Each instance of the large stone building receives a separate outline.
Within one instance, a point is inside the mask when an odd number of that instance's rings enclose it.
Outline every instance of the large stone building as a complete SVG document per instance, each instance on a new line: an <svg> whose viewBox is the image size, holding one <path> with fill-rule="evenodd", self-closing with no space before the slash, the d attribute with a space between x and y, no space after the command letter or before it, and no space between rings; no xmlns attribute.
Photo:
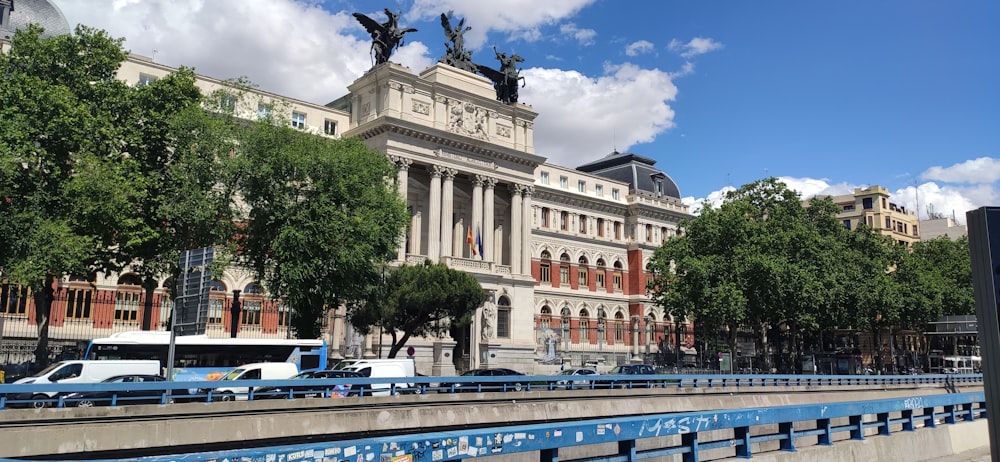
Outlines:
<svg viewBox="0 0 1000 462"><path fill-rule="evenodd" d="M473 274L490 295L469 329L454 339L418 339L411 341L420 372L449 374L458 369L503 365L530 373L551 371L563 362L605 364L644 360L658 354L693 353L693 325L666 317L646 296L647 266L655 248L679 232L679 221L691 217L673 180L645 156L617 152L575 169L549 164L534 146L534 119L540 115L523 103L501 103L489 79L440 63L418 73L390 61L368 71L347 88L347 94L324 106L255 90L236 110L249 119L266 108L281 107L292 126L323 136L355 136L386 155L397 165L399 186L409 206L411 227L400 243L396 264L437 261ZM136 275L128 273L96 276L93 280L61 280L51 319L53 356L72 354L81 342L120 331L163 328L171 305L164 287L157 289L156 310L145 317L141 310L141 292ZM234 268L212 283L208 336L229 336L231 296L241 298L239 336L286 337L288 311L247 273ZM28 291L5 283L0 294L0 320L4 320L0 364L30 360L34 346L34 312ZM343 309L330 309L325 331L332 357L382 355L389 349L388 336L358 336L345 321ZM146 84L175 70L133 54L119 70L118 78L135 85ZM226 86L222 81L200 75L197 83L206 94ZM15 15L44 2L18 1Z"/></svg>
<svg viewBox="0 0 1000 462"><path fill-rule="evenodd" d="M890 195L887 189L878 185L864 188L856 188L852 194L833 196L832 200L841 209L836 218L841 219L846 229L855 229L860 224L864 224L881 233L889 236L901 244L911 245L915 242L920 240L920 228L916 214L890 200Z"/></svg>

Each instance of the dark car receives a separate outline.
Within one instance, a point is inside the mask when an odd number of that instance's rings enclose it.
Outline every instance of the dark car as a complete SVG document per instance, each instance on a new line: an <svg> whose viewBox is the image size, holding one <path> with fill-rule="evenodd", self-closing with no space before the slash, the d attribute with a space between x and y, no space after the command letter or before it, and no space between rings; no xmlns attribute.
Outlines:
<svg viewBox="0 0 1000 462"><path fill-rule="evenodd" d="M114 391L101 391L69 393L65 396L66 406L87 407L106 405L111 405L114 398L115 405L136 404L161 404L165 390L150 390L146 389L140 390L131 389L127 384L157 382L166 382L165 377L154 375L120 375L105 379L100 383L118 383L122 385ZM186 389L172 389L167 399L167 403L186 401L188 393Z"/></svg>
<svg viewBox="0 0 1000 462"><path fill-rule="evenodd" d="M504 391L508 390L521 391L527 383L527 380L523 379L524 374L510 369L502 368L489 368L485 369L476 369L467 371L459 376L469 381L457 382L453 384L449 383L441 383L439 388L440 392L447 393L451 392L452 387L458 392L499 391ZM476 383L475 377L501 377L503 376L511 377L512 380L503 382Z"/></svg>
<svg viewBox="0 0 1000 462"><path fill-rule="evenodd" d="M320 371L310 371L299 373L288 380L302 380L302 385L267 387L261 387L254 392L255 399L299 398L322 397L326 396L335 397L342 397L347 396L351 388L349 384L335 385L316 383L316 379L349 378L364 376L358 372L343 370L322 370Z"/></svg>
<svg viewBox="0 0 1000 462"><path fill-rule="evenodd" d="M651 376L657 374L655 367L647 364L626 364L616 366L607 372L604 376L627 376L636 375ZM626 388L645 387L653 385L647 380L632 380L628 378L606 378L595 385L606 388Z"/></svg>

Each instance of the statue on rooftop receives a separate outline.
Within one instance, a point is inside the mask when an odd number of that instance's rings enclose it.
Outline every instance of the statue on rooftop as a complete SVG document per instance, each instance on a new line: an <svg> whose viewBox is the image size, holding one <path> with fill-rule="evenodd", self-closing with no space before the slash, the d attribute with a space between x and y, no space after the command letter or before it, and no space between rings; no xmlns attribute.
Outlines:
<svg viewBox="0 0 1000 462"><path fill-rule="evenodd" d="M472 29L464 24L465 18L462 18L453 28L450 21L453 15L450 10L447 14L441 13L441 23L446 36L451 43L446 43L446 52L439 62L470 72L476 72L476 67L471 58L471 52L464 49L464 33Z"/></svg>
<svg viewBox="0 0 1000 462"><path fill-rule="evenodd" d="M418 31L414 28L409 28L401 29L398 24L398 19L401 13L393 13L387 7L384 10L388 19L385 23L380 23L361 13L353 13L353 15L365 28L372 37L372 41L371 52L374 56L375 65L382 64L388 62L389 58L394 50L403 44L403 38L406 33Z"/></svg>
<svg viewBox="0 0 1000 462"><path fill-rule="evenodd" d="M524 77L519 76L519 71L516 64L525 60L519 55L513 53L509 55L504 52L498 52L494 46L495 57L500 61L500 69L497 70L487 66L476 64L477 70L492 81L497 94L497 100L507 104L517 103L518 99L518 81L524 86Z"/></svg>

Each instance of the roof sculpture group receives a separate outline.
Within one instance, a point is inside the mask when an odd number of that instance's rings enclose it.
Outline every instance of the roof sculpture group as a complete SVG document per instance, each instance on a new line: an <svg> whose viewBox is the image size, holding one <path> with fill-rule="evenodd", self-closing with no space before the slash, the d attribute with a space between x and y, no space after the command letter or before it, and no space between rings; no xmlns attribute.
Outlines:
<svg viewBox="0 0 1000 462"><path fill-rule="evenodd" d="M499 70L489 66L473 63L472 52L464 48L464 34L472 28L465 25L465 18L460 19L454 27L451 23L453 12L441 13L441 24L448 42L445 43L446 52L439 62L470 72L478 73L490 79L496 92L496 99L505 104L512 104L518 102L518 84L524 85L524 78L519 75L518 63L524 62L524 58L517 54L501 52L493 48L496 58L500 63ZM365 28L372 37L372 52L375 66L388 62L394 50L403 44L403 37L406 33L418 31L413 28L400 28L398 23L399 13L394 13L386 8L387 21L380 23L361 13L352 14Z"/></svg>

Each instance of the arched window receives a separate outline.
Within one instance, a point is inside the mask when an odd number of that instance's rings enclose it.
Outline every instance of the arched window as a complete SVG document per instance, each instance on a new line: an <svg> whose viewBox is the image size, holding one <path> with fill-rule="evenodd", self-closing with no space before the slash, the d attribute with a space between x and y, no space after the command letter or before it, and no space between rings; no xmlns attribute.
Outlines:
<svg viewBox="0 0 1000 462"><path fill-rule="evenodd" d="M614 338L616 344L625 344L625 318L623 312L616 312L614 317L615 321L614 328Z"/></svg>
<svg viewBox="0 0 1000 462"><path fill-rule="evenodd" d="M227 300L227 289L224 283L213 279L210 283L210 293L207 323L210 325L222 325L224 308Z"/></svg>
<svg viewBox="0 0 1000 462"><path fill-rule="evenodd" d="M579 331L580 335L579 339L579 343L583 344L586 343L590 343L589 330L589 313L585 308L579 312Z"/></svg>
<svg viewBox="0 0 1000 462"><path fill-rule="evenodd" d="M589 286L588 271L587 265L588 263L587 257L581 256L578 261L579 266L578 269L578 282L579 288L585 288Z"/></svg>
<svg viewBox="0 0 1000 462"><path fill-rule="evenodd" d="M543 332L551 329L551 311L550 306L546 305L541 308L540 313L540 321L539 319L540 328Z"/></svg>
<svg viewBox="0 0 1000 462"><path fill-rule="evenodd" d="M541 259L539 266L539 281L545 283L551 283L551 270L550 263L551 255L549 251L543 250L540 257Z"/></svg>
<svg viewBox="0 0 1000 462"><path fill-rule="evenodd" d="M242 304L241 321L242 326L259 328L261 324L261 318L262 304L263 300L261 295L263 292L262 287L256 283L250 283L245 286L243 291L244 295Z"/></svg>
<svg viewBox="0 0 1000 462"><path fill-rule="evenodd" d="M560 285L570 285L570 268L569 264L570 258L567 253L562 253L560 257Z"/></svg>
<svg viewBox="0 0 1000 462"><path fill-rule="evenodd" d="M118 280L118 284L115 295L115 320L129 322L134 322L138 320L139 307L141 303L142 293L141 281L138 275L131 273L121 275Z"/></svg>
<svg viewBox="0 0 1000 462"><path fill-rule="evenodd" d="M510 338L511 334L511 309L510 300L507 296L502 296L498 299L497 306L497 327L496 334L497 338Z"/></svg>
<svg viewBox="0 0 1000 462"><path fill-rule="evenodd" d="M603 289L605 286L605 263L603 259L599 258L596 263L597 268L596 275L596 285L598 289Z"/></svg>
<svg viewBox="0 0 1000 462"><path fill-rule="evenodd" d="M622 263L616 260L614 264L613 282L613 286L614 290L619 291L623 291L623 280Z"/></svg>

